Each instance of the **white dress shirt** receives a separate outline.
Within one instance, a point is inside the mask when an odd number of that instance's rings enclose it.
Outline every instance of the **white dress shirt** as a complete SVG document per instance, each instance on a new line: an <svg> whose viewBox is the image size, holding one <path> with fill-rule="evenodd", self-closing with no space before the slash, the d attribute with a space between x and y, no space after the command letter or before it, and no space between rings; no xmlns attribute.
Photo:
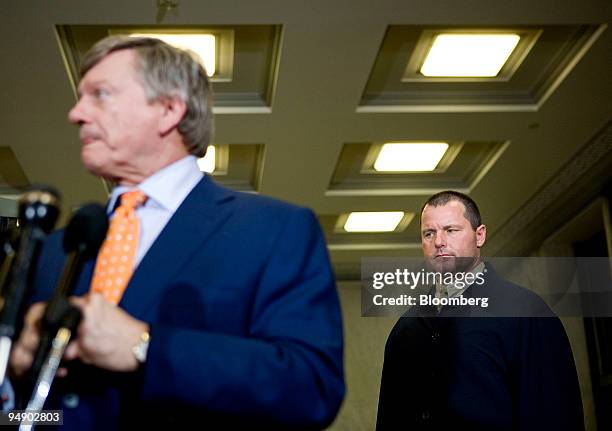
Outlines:
<svg viewBox="0 0 612 431"><path fill-rule="evenodd" d="M165 167L146 179L135 187L124 186L120 185L114 188L111 194L107 209L109 216L116 207L117 199L124 193L137 188L146 194L147 199L144 205L137 208L136 213L140 221L140 233L134 265L135 269L172 216L187 196L201 179L203 175L198 166L196 156L189 155Z"/></svg>

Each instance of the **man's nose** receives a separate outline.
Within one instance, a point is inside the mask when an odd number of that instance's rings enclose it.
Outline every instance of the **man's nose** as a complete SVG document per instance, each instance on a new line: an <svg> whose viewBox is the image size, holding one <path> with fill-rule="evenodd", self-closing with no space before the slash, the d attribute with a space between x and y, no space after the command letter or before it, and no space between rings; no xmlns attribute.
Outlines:
<svg viewBox="0 0 612 431"><path fill-rule="evenodd" d="M436 248L441 248L445 246L446 246L446 233L442 231L436 233L434 243Z"/></svg>
<svg viewBox="0 0 612 431"><path fill-rule="evenodd" d="M79 125L85 123L85 115L82 102L82 99L79 99L75 105L71 109L68 114L68 119L71 123Z"/></svg>

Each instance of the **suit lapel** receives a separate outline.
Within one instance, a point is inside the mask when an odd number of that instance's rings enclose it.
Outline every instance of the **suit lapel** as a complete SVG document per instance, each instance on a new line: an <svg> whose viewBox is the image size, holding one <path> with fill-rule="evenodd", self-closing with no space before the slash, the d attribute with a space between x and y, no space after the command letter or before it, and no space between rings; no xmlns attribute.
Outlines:
<svg viewBox="0 0 612 431"><path fill-rule="evenodd" d="M85 294L89 291L95 265L96 259L92 258L84 263L79 277L78 282L74 291L74 295L81 296Z"/></svg>
<svg viewBox="0 0 612 431"><path fill-rule="evenodd" d="M204 245L203 244L231 215L231 205L223 205L234 198L233 194L229 191L216 185L210 178L204 177L193 189L171 218L142 260L133 275L119 305L137 318L142 318L150 304L168 284L182 267L188 262L191 255Z"/></svg>

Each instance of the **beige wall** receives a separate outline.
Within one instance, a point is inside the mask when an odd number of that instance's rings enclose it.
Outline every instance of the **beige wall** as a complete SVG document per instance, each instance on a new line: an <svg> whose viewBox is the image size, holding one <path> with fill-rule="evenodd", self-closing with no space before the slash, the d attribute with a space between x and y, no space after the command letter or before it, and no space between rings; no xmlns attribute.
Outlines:
<svg viewBox="0 0 612 431"><path fill-rule="evenodd" d="M361 298L360 283L339 283L338 287L343 314L345 343L345 368L347 387L347 393L344 403L336 420L329 429L335 431L370 431L374 429L375 425L379 390L385 344L387 337L397 318L361 317Z"/></svg>

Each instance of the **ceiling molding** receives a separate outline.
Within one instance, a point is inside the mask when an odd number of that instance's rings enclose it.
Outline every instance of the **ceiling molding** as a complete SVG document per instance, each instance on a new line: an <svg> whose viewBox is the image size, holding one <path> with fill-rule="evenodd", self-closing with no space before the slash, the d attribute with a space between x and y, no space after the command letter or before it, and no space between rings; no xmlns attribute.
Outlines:
<svg viewBox="0 0 612 431"><path fill-rule="evenodd" d="M612 158L612 120L573 157L501 227L495 233L487 245L487 253L494 256L514 250L520 250L524 251L530 246L535 247L541 243L540 237L528 235L539 227L544 230L541 234L550 235L559 224L568 220L559 221L548 218L544 227L544 221L537 219L553 208L562 207L564 203L576 197L585 197L581 201L587 198L592 193L587 193L578 185L582 178L590 174L594 175L601 170L605 174L600 176L603 181L609 181L609 173L610 163L605 162L606 158ZM517 247L513 242L524 244ZM566 205L565 211L572 211ZM573 211L579 211L580 206Z"/></svg>
<svg viewBox="0 0 612 431"><path fill-rule="evenodd" d="M355 251L378 250L400 250L421 249L421 243L414 243L410 242L400 243L390 243L364 243L342 244L328 244L328 249L331 251Z"/></svg>

